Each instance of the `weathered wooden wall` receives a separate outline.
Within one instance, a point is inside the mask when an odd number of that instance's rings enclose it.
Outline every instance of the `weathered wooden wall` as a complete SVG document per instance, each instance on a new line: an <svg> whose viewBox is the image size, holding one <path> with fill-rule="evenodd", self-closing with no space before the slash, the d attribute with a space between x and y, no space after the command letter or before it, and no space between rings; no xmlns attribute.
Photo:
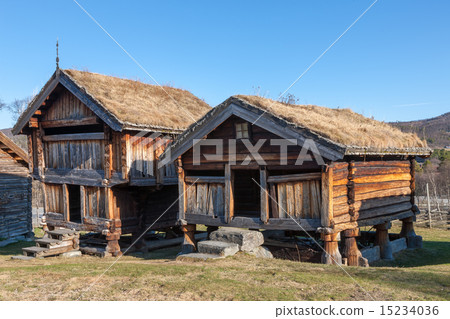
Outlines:
<svg viewBox="0 0 450 319"><path fill-rule="evenodd" d="M402 161L352 161L348 163L339 164L335 171L334 178L334 203L333 207L334 223L337 224L374 218L387 215L392 215L411 210L412 206L411 195L411 181L412 177L411 172L411 164L409 160Z"/></svg>
<svg viewBox="0 0 450 319"><path fill-rule="evenodd" d="M31 203L32 199L31 188L31 179L29 176L28 168L17 162L4 150L0 148L0 238L6 239L12 237L23 235L30 235L32 232L32 220Z"/></svg>

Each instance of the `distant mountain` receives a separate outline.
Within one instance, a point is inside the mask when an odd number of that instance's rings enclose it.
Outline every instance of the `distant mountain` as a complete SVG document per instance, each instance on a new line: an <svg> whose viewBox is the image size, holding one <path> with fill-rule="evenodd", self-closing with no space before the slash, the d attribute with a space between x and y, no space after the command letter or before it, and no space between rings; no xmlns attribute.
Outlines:
<svg viewBox="0 0 450 319"><path fill-rule="evenodd" d="M406 132L414 132L421 138L427 141L429 147L434 149L441 148L450 147L450 112L440 115L440 116L428 119L414 121L402 122L394 122L388 123Z"/></svg>
<svg viewBox="0 0 450 319"><path fill-rule="evenodd" d="M25 135L20 135L14 136L11 131L13 129L9 128L7 129L0 129L0 131L10 138L18 145L27 152L28 152L27 147L27 139Z"/></svg>

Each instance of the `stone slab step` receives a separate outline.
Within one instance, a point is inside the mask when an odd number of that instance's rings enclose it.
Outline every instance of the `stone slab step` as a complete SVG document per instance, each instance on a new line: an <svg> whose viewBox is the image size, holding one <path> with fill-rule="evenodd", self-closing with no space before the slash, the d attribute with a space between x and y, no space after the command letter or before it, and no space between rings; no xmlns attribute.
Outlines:
<svg viewBox="0 0 450 319"><path fill-rule="evenodd" d="M200 253L217 255L225 257L234 255L235 254L239 251L239 246L238 244L219 241L207 240L208 241L204 241L198 242L198 252Z"/></svg>
<svg viewBox="0 0 450 319"><path fill-rule="evenodd" d="M224 258L224 257L216 255L211 254L197 253L191 253L187 254L184 254L180 255L175 259L178 261L201 261L219 259Z"/></svg>
<svg viewBox="0 0 450 319"><path fill-rule="evenodd" d="M21 249L25 252L32 253L41 253L46 251L50 249L47 248L34 246L32 247L26 247Z"/></svg>
<svg viewBox="0 0 450 319"><path fill-rule="evenodd" d="M11 259L14 260L21 260L26 261L35 259L35 257L29 256L19 255L15 255L17 256L11 256Z"/></svg>
<svg viewBox="0 0 450 319"><path fill-rule="evenodd" d="M218 229L210 234L210 240L219 241L238 244L241 251L253 251L256 247L261 246L264 242L264 237L262 233L258 231L254 231L237 228L226 227Z"/></svg>

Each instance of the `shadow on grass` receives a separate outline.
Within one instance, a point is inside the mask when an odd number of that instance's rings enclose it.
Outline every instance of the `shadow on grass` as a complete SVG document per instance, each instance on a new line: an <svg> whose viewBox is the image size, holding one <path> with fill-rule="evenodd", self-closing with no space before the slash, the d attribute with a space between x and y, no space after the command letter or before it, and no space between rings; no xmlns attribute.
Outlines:
<svg viewBox="0 0 450 319"><path fill-rule="evenodd" d="M432 241L423 241L423 248L417 249L407 249L394 255L395 260L389 261L381 260L377 262L373 263L372 267L401 267L405 268L427 266L445 264L450 264L450 242Z"/></svg>
<svg viewBox="0 0 450 319"><path fill-rule="evenodd" d="M0 247L0 255L23 255L22 248L27 247L35 246L35 243L32 241L18 241L20 242L13 243L4 247Z"/></svg>

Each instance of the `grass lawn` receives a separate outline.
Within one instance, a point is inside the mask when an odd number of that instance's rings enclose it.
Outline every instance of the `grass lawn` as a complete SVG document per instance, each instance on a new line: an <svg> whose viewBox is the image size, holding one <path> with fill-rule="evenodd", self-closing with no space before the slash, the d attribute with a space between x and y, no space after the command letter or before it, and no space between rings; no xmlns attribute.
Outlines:
<svg viewBox="0 0 450 319"><path fill-rule="evenodd" d="M139 256L124 256L92 286L98 278L111 264L115 259L84 256L72 259L50 258L27 261L18 261L10 260L10 255L21 254L21 248L33 244L20 242L0 249L0 300L218 300L370 300L369 296L350 278L339 267L274 259L270 260L258 259L248 255L242 254L220 260L201 262L176 262L175 257L179 249L174 248L157 251ZM379 262L369 268L345 267L346 271L376 300L450 300L450 231L419 228L415 231L424 238L424 248L400 252L392 262ZM399 228L394 228L393 232L398 232Z"/></svg>

